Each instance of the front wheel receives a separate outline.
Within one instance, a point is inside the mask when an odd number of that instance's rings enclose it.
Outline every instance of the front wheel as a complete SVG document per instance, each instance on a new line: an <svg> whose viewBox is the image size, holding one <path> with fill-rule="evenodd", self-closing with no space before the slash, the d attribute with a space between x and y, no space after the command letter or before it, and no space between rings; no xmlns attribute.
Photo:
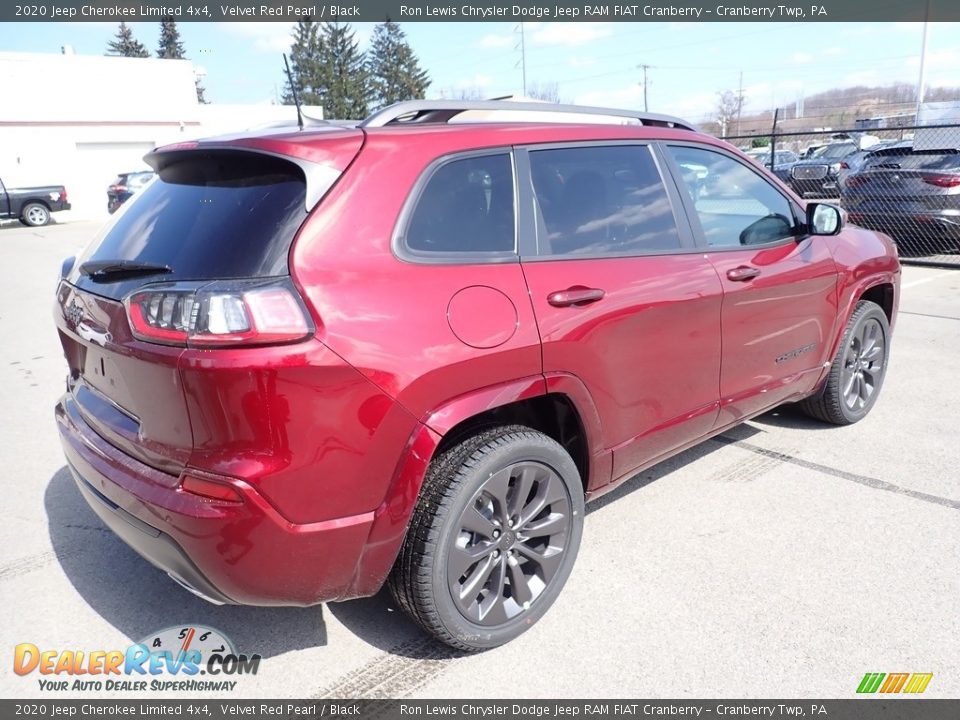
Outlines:
<svg viewBox="0 0 960 720"><path fill-rule="evenodd" d="M35 227L47 225L50 221L51 216L49 210L43 205L39 203L29 203L23 208L21 216L21 221L26 225Z"/></svg>
<svg viewBox="0 0 960 720"><path fill-rule="evenodd" d="M890 328L885 312L875 303L868 301L860 301L850 319L824 385L818 393L800 403L800 408L810 416L837 425L847 425L857 422L867 415L877 400L884 379L889 357Z"/></svg>
<svg viewBox="0 0 960 720"><path fill-rule="evenodd" d="M584 501L581 479L572 458L558 443L541 433L522 426L506 426L481 431L444 451L432 461L403 545L388 582L397 603L424 629L455 649L475 651L496 647L514 639L541 618L558 596L574 565L582 534Z"/></svg>

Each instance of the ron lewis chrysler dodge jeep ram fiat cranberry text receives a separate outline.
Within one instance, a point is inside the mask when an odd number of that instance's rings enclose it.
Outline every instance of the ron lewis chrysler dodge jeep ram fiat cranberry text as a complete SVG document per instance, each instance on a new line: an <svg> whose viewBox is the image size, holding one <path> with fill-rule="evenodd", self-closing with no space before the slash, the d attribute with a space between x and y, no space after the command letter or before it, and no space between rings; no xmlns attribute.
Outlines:
<svg viewBox="0 0 960 720"><path fill-rule="evenodd" d="M69 368L66 392L55 409L62 445L80 491L104 522L129 545L192 592L216 603L299 605L369 596L388 583L399 605L438 639L462 649L492 648L520 634L548 610L570 573L580 544L585 503L652 464L781 403L795 402L823 421L846 425L868 414L882 386L898 302L900 265L887 236L848 225L833 205L805 204L769 173L723 142L700 133L676 118L602 109L525 104L427 101L393 105L354 127L319 125L170 145L146 156L158 176L121 210L81 257L64 262L54 316Z"/></svg>

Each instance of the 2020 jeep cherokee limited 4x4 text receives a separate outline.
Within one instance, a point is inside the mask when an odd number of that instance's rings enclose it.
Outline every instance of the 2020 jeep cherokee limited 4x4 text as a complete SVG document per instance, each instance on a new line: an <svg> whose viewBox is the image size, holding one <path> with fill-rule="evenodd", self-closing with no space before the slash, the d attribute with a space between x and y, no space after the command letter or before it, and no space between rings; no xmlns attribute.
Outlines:
<svg viewBox="0 0 960 720"><path fill-rule="evenodd" d="M138 552L191 591L220 604L300 605L372 595L387 582L400 606L436 637L463 650L493 647L517 636L546 612L570 574L581 538L584 504L653 463L782 403L798 401L813 416L838 424L855 423L871 409L882 386L898 299L900 265L888 237L845 224L833 206L803 203L771 175L726 144L671 118L595 109L434 101L395 105L354 127L322 126L176 144L146 157L159 177L122 209L80 258L64 263L54 316L69 367L66 392L55 409L62 445L80 491L104 522ZM510 122L493 122L506 108Z"/></svg>

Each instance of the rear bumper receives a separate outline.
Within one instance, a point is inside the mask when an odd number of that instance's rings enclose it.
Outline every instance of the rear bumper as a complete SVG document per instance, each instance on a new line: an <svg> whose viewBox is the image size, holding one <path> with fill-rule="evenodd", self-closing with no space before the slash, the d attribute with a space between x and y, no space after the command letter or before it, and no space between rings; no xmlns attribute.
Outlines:
<svg viewBox="0 0 960 720"><path fill-rule="evenodd" d="M73 399L66 394L54 409L64 453L83 497L111 530L147 560L196 593L215 602L260 605L308 605L358 594L354 581L375 521L375 512L305 524L295 524L282 517L251 485L239 480L233 484L243 498L243 503L223 503L180 491L176 479L130 457L100 438L84 421Z"/></svg>

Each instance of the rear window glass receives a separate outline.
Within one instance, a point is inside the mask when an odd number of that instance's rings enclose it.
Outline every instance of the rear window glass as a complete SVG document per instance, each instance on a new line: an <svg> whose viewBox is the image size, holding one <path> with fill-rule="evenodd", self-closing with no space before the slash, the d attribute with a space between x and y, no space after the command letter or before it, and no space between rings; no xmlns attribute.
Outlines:
<svg viewBox="0 0 960 720"><path fill-rule="evenodd" d="M124 260L169 266L173 271L163 276L163 280L195 280L288 275L287 255L295 233L306 216L305 203L306 185L302 171L292 163L265 155L232 151L185 152L182 157L167 161L156 182L147 185L104 235L80 261Z"/></svg>
<svg viewBox="0 0 960 720"><path fill-rule="evenodd" d="M948 150L913 151L909 148L895 148L875 152L868 156L865 162L865 167L885 169L920 170L947 170L947 171L960 169L960 152Z"/></svg>
<svg viewBox="0 0 960 720"><path fill-rule="evenodd" d="M857 146L853 144L837 144L835 145L828 145L819 149L814 153L813 157L823 159L836 159L845 157L857 150Z"/></svg>

